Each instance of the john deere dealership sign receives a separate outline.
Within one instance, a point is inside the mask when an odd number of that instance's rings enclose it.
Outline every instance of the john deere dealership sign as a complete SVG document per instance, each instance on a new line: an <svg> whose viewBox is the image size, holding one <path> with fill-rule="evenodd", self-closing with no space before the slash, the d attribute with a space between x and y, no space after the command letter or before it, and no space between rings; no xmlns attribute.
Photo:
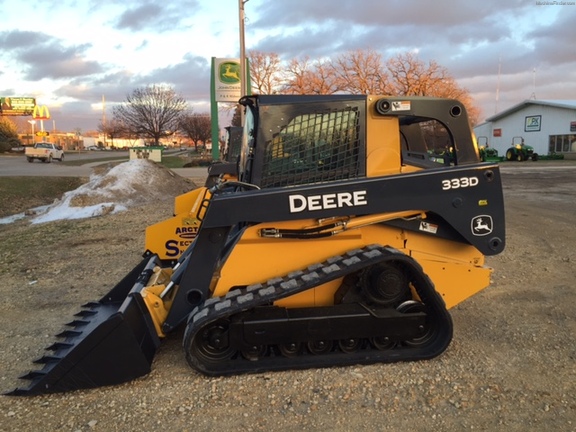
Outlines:
<svg viewBox="0 0 576 432"><path fill-rule="evenodd" d="M213 66L215 98L215 102L237 102L241 96L241 71L239 59L221 58L213 58Z"/></svg>
<svg viewBox="0 0 576 432"><path fill-rule="evenodd" d="M32 114L36 105L35 98L27 97L0 97L0 110L2 115L11 116L28 116Z"/></svg>
<svg viewBox="0 0 576 432"><path fill-rule="evenodd" d="M212 70L210 84L210 93L212 128L211 138L213 143L219 142L218 107L218 103L232 103L236 104L242 96L241 91L242 70L239 59L229 58L218 58L212 57ZM250 95L250 80L248 60L246 60L246 67L244 68L246 75L245 79L246 85L246 94ZM212 145L212 155L214 160L219 160L219 145Z"/></svg>

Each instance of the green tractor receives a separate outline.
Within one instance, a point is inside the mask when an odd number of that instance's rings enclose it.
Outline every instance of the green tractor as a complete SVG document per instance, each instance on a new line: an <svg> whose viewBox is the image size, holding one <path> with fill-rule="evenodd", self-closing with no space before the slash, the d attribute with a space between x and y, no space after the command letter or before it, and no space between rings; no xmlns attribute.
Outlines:
<svg viewBox="0 0 576 432"><path fill-rule="evenodd" d="M528 160L537 161L538 159L538 154L534 152L533 146L529 146L524 143L524 139L521 137L514 137L512 141L512 145L506 152L506 161L524 161Z"/></svg>
<svg viewBox="0 0 576 432"><path fill-rule="evenodd" d="M488 143L488 138L485 136L479 136L477 139L478 147L481 161L484 162L488 161L492 162L496 162L500 161L500 157L499 157L497 149L490 147Z"/></svg>

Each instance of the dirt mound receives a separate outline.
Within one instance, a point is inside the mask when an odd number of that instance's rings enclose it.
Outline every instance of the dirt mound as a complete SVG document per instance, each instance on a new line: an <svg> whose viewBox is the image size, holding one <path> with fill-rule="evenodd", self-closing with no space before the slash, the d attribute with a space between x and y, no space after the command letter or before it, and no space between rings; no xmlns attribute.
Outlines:
<svg viewBox="0 0 576 432"><path fill-rule="evenodd" d="M150 202L156 200L173 199L173 197L196 187L194 183L176 174L162 166L146 160L138 159L116 165L110 164L99 168L90 178L89 182L74 191L68 192L71 196L70 207L82 207L111 201L117 203L131 205Z"/></svg>
<svg viewBox="0 0 576 432"><path fill-rule="evenodd" d="M138 159L115 165L109 164L99 168L93 173L87 183L72 191L65 193L62 198L46 208L35 209L33 223L39 223L63 219L76 219L97 216L119 212L131 207L153 202L171 200L176 196L198 187L195 183L177 175L168 169L147 160Z"/></svg>

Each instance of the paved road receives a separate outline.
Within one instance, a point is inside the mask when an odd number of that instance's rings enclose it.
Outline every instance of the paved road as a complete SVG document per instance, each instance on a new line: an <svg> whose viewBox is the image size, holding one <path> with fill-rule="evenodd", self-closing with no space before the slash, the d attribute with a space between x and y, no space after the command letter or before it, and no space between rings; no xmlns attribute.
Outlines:
<svg viewBox="0 0 576 432"><path fill-rule="evenodd" d="M128 152L116 152L109 154L102 152L75 153L71 152L65 154L65 161L84 160L86 164L75 166L66 166L55 160L49 164L38 161L29 164L23 155L0 155L0 177L15 176L51 176L74 177L89 177L94 166L104 164L101 159L105 157L114 160L128 160L129 156ZM500 164L502 173L538 172L544 170L576 170L576 161L545 161L541 162L507 163ZM191 168L171 169L180 176L187 178L207 176L207 170L204 166L200 168Z"/></svg>
<svg viewBox="0 0 576 432"><path fill-rule="evenodd" d="M64 165L57 161L50 163L43 163L37 160L30 164L22 154L16 155L0 155L0 177L31 176L89 177L93 171L93 167L104 164L102 157L110 158L110 161L123 160L127 161L129 157L128 152L115 152L109 155L102 152L78 153L69 152L65 154L65 161L81 160L87 162L83 164L75 166ZM199 168L189 168L171 169L180 176L188 178L207 176L207 170L204 166Z"/></svg>

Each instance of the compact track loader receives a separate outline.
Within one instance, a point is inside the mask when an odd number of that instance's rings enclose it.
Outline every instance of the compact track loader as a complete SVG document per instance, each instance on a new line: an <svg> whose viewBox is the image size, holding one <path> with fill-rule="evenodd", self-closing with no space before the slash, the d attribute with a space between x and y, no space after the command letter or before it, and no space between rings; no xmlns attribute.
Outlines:
<svg viewBox="0 0 576 432"><path fill-rule="evenodd" d="M98 302L86 304L59 341L49 348L52 353L39 360L43 367L28 374L29 386L12 391L12 395L33 395L122 383L148 373L162 337L184 325L183 354L192 368L208 375L216 375L431 359L445 351L452 340L452 320L447 310L489 285L491 269L484 265L484 257L502 252L505 245L505 223L501 179L498 164L480 163L478 150L464 107L456 100L362 95L300 96L264 95L241 98L246 110L241 149L235 177L224 176L211 188L201 187L175 199L175 216L147 230L147 252L142 262Z"/></svg>

